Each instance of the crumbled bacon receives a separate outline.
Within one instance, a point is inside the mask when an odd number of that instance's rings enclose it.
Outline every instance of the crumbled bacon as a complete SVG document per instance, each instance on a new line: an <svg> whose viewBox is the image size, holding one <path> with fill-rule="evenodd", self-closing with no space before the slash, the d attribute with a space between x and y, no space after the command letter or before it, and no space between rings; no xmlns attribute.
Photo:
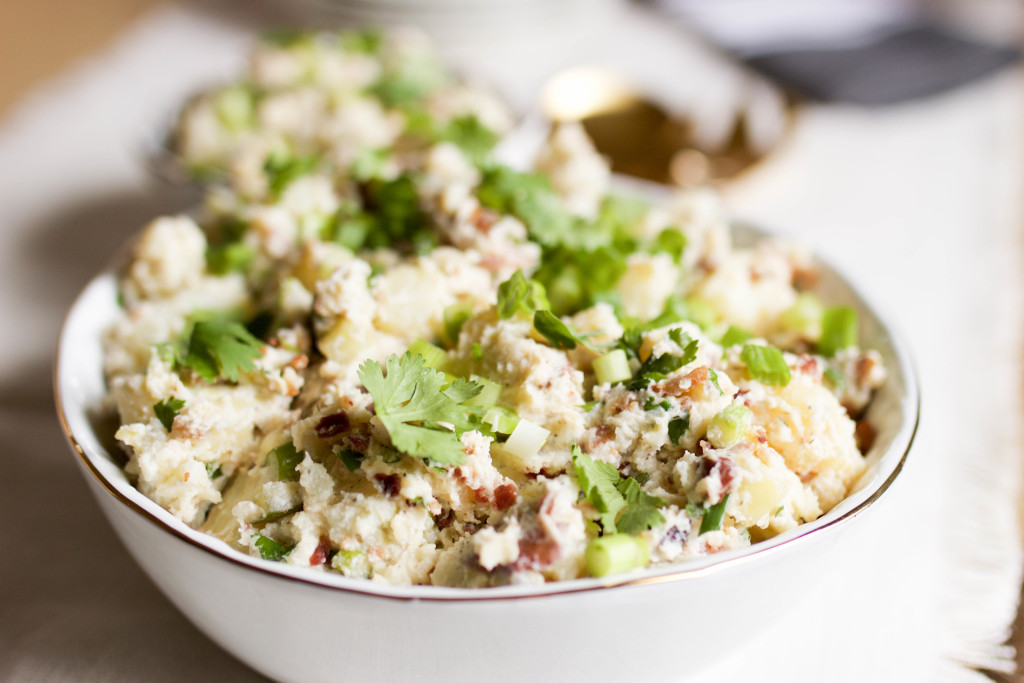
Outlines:
<svg viewBox="0 0 1024 683"><path fill-rule="evenodd" d="M816 382L821 380L823 371L820 364L817 359L807 354L802 354L797 361L797 369L802 373L811 376Z"/></svg>
<svg viewBox="0 0 1024 683"><path fill-rule="evenodd" d="M478 206L472 213L469 219L472 224L480 233L487 234L499 218L499 214L482 206Z"/></svg>
<svg viewBox="0 0 1024 683"><path fill-rule="evenodd" d="M615 429L612 425L601 424L596 428L596 432L592 442L593 446L599 446L612 440L615 438Z"/></svg>
<svg viewBox="0 0 1024 683"><path fill-rule="evenodd" d="M858 357L855 366L855 379L857 386L862 388L867 386L871 372L875 369L876 361L872 356L865 354Z"/></svg>
<svg viewBox="0 0 1024 683"><path fill-rule="evenodd" d="M663 385L663 391L667 394L681 398L688 397L692 394L702 390L704 383L708 381L710 376L708 367L702 366L693 370L686 375L681 377L677 376L665 381Z"/></svg>
<svg viewBox="0 0 1024 683"><path fill-rule="evenodd" d="M333 438L348 430L350 423L347 413L343 412L339 412L324 416L317 424L314 430L318 438L323 439Z"/></svg>
<svg viewBox="0 0 1024 683"><path fill-rule="evenodd" d="M451 509L446 508L434 518L436 526L440 530L444 530L451 524L454 519L454 513Z"/></svg>
<svg viewBox="0 0 1024 683"><path fill-rule="evenodd" d="M817 283L820 277L820 273L817 268L808 266L794 266L792 273L792 286L798 291L805 291L813 288Z"/></svg>
<svg viewBox="0 0 1024 683"><path fill-rule="evenodd" d="M331 549L329 540L326 538L321 538L317 546L310 557L310 566L317 566L326 564Z"/></svg>
<svg viewBox="0 0 1024 683"><path fill-rule="evenodd" d="M514 483L510 482L496 487L494 491L494 507L500 510L505 510L512 506L516 501L518 493L518 489Z"/></svg>
<svg viewBox="0 0 1024 683"><path fill-rule="evenodd" d="M537 569L550 565L560 557L560 549L556 541L548 536L541 529L537 528L526 532L519 542L519 556L513 567L518 570L527 569Z"/></svg>
<svg viewBox="0 0 1024 683"><path fill-rule="evenodd" d="M297 370L301 370L307 367L309 363L309 357L305 354L298 354L289 361L288 365Z"/></svg>
<svg viewBox="0 0 1024 683"><path fill-rule="evenodd" d="M393 497L398 495L401 489L402 481L400 475L392 473L387 475L381 474L376 474L374 478L378 482L381 487L382 492L389 496Z"/></svg>

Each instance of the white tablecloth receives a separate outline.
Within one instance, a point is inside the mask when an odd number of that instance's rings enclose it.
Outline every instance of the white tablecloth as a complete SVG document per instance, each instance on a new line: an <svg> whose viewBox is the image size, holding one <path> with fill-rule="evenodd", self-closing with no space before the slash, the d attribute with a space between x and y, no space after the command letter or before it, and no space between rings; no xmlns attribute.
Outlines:
<svg viewBox="0 0 1024 683"><path fill-rule="evenodd" d="M919 438L904 473L886 500L869 514L834 567L775 628L701 680L830 681L984 680L959 663L1000 666L1020 584L1020 550L1016 506L1021 441L1022 229L1020 190L1024 185L1024 90L1021 73L1011 72L939 98L881 111L812 107L801 112L792 135L763 167L726 191L734 211L809 242L894 314L917 356L925 408ZM186 94L201 84L228 77L239 67L254 19L241 20L219 5L162 8L143 19L109 49L37 90L0 123L0 419L2 551L0 562L0 681L254 680L259 677L201 636L152 586L115 539L86 490L62 439L52 408L49 371L59 323L78 290L136 228L155 215L182 208L189 198L153 181L139 163L142 140ZM568 46L531 71L482 60L475 68L511 82L510 92L522 102L548 69L577 60L605 60L663 88L690 78L666 43L676 39L671 29L632 15L613 23L614 47ZM661 48L658 73L643 73Z"/></svg>

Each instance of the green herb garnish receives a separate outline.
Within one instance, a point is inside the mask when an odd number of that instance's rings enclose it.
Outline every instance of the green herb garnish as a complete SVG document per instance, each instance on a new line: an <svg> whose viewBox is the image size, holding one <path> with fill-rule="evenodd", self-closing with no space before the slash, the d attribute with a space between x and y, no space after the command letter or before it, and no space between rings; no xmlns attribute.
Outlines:
<svg viewBox="0 0 1024 683"><path fill-rule="evenodd" d="M292 441L288 442L271 450L266 459L266 464L276 467L277 477L279 481L297 481L299 478L299 473L297 467L302 461L304 457L304 453L299 452L295 447Z"/></svg>
<svg viewBox="0 0 1024 683"><path fill-rule="evenodd" d="M378 362L370 360L363 362L358 371L360 379L373 398L377 416L390 435L393 446L401 452L418 457L424 457L440 464L459 464L464 461L465 453L457 435L479 426L478 410L463 404L481 392L481 384L460 377L445 388L448 382L444 374L426 367L422 356L406 352L401 358L393 354L386 359L386 373ZM454 426L453 431L440 423Z"/></svg>
<svg viewBox="0 0 1024 683"><path fill-rule="evenodd" d="M668 436L673 445L679 445L679 441L684 434L688 431L690 419L688 411L686 414L672 419L668 425Z"/></svg>
<svg viewBox="0 0 1024 683"><path fill-rule="evenodd" d="M239 322L223 317L216 317L211 313L196 313L193 317L175 353L175 361L178 366L189 367L207 382L213 382L220 378L238 382L240 372L255 370L254 359L260 357L263 342L254 336Z"/></svg>
<svg viewBox="0 0 1024 683"><path fill-rule="evenodd" d="M572 444L572 460L582 492L600 514L605 535L619 532L635 534L663 523L664 518L656 507L666 505L665 501L643 492L640 484L631 477L622 477L615 467L602 461L596 461L582 452L578 445Z"/></svg>
<svg viewBox="0 0 1024 683"><path fill-rule="evenodd" d="M284 545L264 535L256 533L254 543L262 558L266 560L277 561L283 560L293 548L293 545L289 546Z"/></svg>
<svg viewBox="0 0 1024 683"><path fill-rule="evenodd" d="M703 516L699 533L703 534L711 531L715 531L721 528L727 502L730 494L726 494L718 503L705 510Z"/></svg>
<svg viewBox="0 0 1024 683"><path fill-rule="evenodd" d="M154 412L168 433L172 430L174 420L184 406L186 401L173 397L168 397L153 405Z"/></svg>

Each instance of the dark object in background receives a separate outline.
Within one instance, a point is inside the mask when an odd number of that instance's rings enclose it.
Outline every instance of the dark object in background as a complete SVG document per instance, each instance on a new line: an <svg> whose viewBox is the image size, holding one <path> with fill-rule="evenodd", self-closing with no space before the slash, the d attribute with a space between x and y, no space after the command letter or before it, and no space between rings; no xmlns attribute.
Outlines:
<svg viewBox="0 0 1024 683"><path fill-rule="evenodd" d="M984 44L957 36L940 27L914 25L883 37L875 42L854 48L797 50L747 56L744 61L776 82L811 100L842 102L865 105L886 105L937 94L977 80L1017 61L1021 54L1015 49Z"/></svg>
<svg viewBox="0 0 1024 683"><path fill-rule="evenodd" d="M860 2L856 0L818 0L814 4L792 0L646 0L655 8L802 99L863 105L888 105L937 94L988 76L1021 58L1016 48L986 44L929 21L927 16L908 8L907 3Z"/></svg>

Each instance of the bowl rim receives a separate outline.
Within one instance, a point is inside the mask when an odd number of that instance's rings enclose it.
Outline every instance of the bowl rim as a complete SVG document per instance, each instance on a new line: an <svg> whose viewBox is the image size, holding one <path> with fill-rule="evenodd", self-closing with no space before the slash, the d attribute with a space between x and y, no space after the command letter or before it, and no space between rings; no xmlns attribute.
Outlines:
<svg viewBox="0 0 1024 683"><path fill-rule="evenodd" d="M53 388L59 424L82 469L101 489L134 514L188 545L234 565L277 579L328 590L399 601L450 602L479 602L549 598L606 589L690 581L806 545L826 532L842 527L872 506L892 485L904 467L920 423L921 399L918 373L902 337L893 326L891 317L874 301L868 302L845 274L814 252L815 261L832 272L873 316L886 335L903 379L904 389L898 398L906 413L888 447L877 457L880 465L886 455L898 449L903 449L886 478L879 482L879 474L861 490L870 492L854 506L832 516L832 509L820 517L777 536L745 547L664 566L604 577L588 577L531 585L467 588L421 585L400 586L347 577L249 556L175 518L127 481L115 482L101 471L94 459L105 460L121 471L105 448L101 446L94 453L76 435L67 416L73 407L67 400L63 387L67 377L62 360L71 342L69 338L73 316L96 290L115 283L116 269L110 264L90 281L72 304L62 325L54 358ZM743 221L731 220L730 231L744 230L770 236L778 235ZM84 415L90 408L83 403L79 408ZM857 494L854 490L844 500ZM84 424L92 430L87 419Z"/></svg>

